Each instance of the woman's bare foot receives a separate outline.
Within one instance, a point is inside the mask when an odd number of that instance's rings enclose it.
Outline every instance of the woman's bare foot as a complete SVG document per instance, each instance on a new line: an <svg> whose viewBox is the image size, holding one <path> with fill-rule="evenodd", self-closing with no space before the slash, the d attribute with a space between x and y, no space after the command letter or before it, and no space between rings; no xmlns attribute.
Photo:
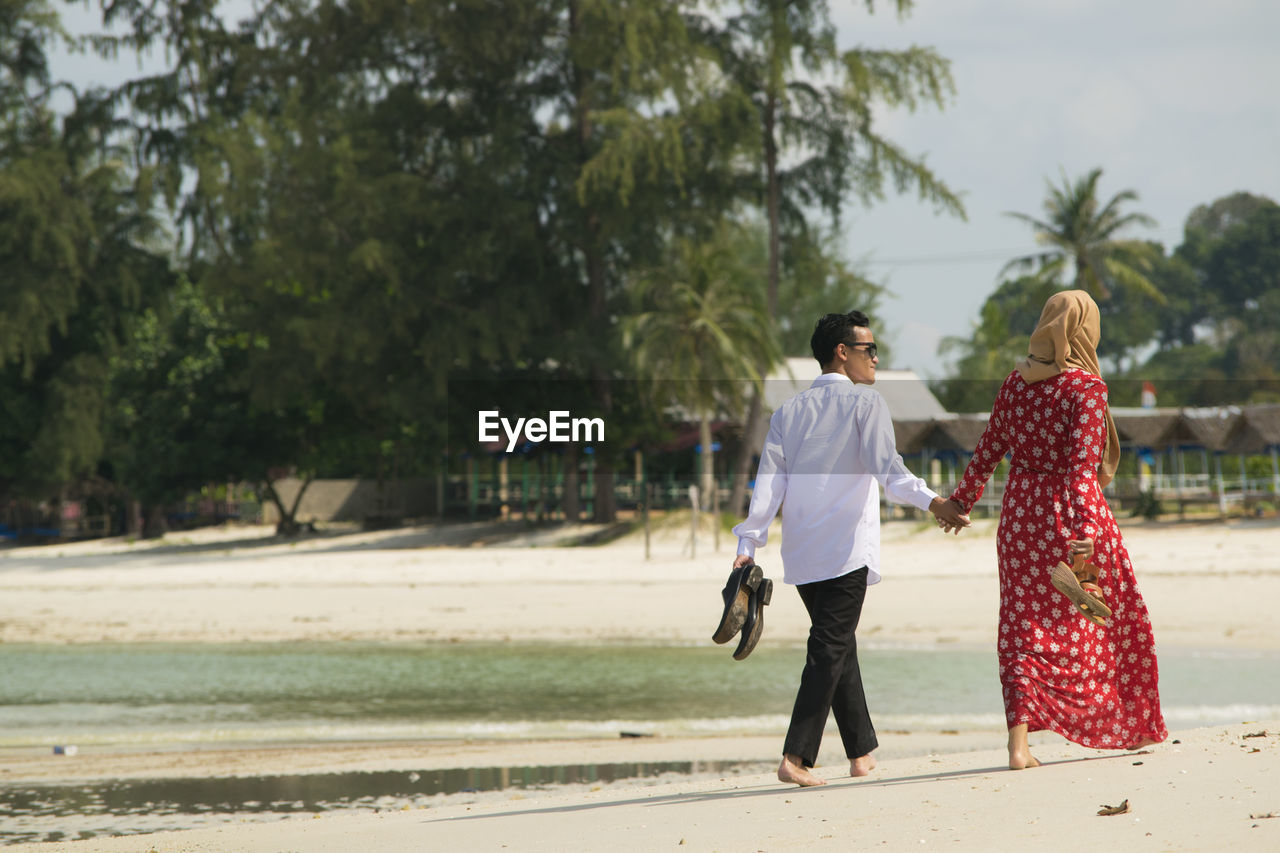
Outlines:
<svg viewBox="0 0 1280 853"><path fill-rule="evenodd" d="M851 777L868 776L877 765L876 759L872 755L868 754L850 761L850 773Z"/></svg>
<svg viewBox="0 0 1280 853"><path fill-rule="evenodd" d="M795 755L785 754L783 759L779 766L777 774L779 780L783 782L792 783L805 787L825 785L827 781L811 773L804 765L802 759Z"/></svg>
<svg viewBox="0 0 1280 853"><path fill-rule="evenodd" d="M1028 728L1026 724L1020 724L1009 729L1008 745L1009 761L1009 769L1018 770L1040 766L1040 762L1031 754L1028 741Z"/></svg>
<svg viewBox="0 0 1280 853"><path fill-rule="evenodd" d="M1029 750L1013 751L1012 749L1009 754L1009 768L1012 770L1017 770L1040 766L1040 762L1032 755Z"/></svg>
<svg viewBox="0 0 1280 853"><path fill-rule="evenodd" d="M1150 738L1143 738L1142 740L1125 748L1129 750L1135 750L1154 745L1159 742Z"/></svg>

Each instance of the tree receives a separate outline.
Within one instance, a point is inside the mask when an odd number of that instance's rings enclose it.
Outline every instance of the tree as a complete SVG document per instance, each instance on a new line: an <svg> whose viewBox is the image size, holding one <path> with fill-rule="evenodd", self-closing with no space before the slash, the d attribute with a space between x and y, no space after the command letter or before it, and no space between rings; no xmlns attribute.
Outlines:
<svg viewBox="0 0 1280 853"><path fill-rule="evenodd" d="M1062 282L1069 269L1073 288L1087 291L1101 302L1110 298L1113 288L1131 288L1160 303L1165 299L1147 277L1157 254L1148 243L1120 238L1119 233L1134 225L1155 225L1154 220L1142 212L1121 213L1122 206L1139 198L1134 190L1123 190L1101 205L1096 189L1103 169L1097 168L1073 183L1063 174L1061 187L1047 182L1048 193L1044 205L1045 219L1015 212L1005 214L1028 224L1035 230L1037 241L1049 246L1045 251L1013 259L1002 269L1001 276L1011 270L1033 271L1044 280Z"/></svg>
<svg viewBox="0 0 1280 853"><path fill-rule="evenodd" d="M639 374L650 388L655 405L664 410L673 403L696 415L700 428L701 464L701 492L705 507L709 509L714 486L711 420L715 412L740 410L750 389L759 390L763 377L756 365L781 358L774 330L760 309L763 281L758 268L744 262L754 241L752 231L724 224L708 242L677 239L670 262L641 275L633 288L638 310L624 322L623 342Z"/></svg>
<svg viewBox="0 0 1280 853"><path fill-rule="evenodd" d="M874 109L935 105L941 108L954 89L948 62L931 49L915 47L900 52L862 48L840 51L826 1L748 0L722 20L706 16L699 23L700 40L713 51L729 86L749 108L755 140L742 144L750 169L738 181L745 197L763 207L769 231L768 283L764 307L771 322L778 322L778 296L783 273L784 243L808 231L811 209L818 208L837 220L850 196L867 205L884 197L889 186L900 192L912 189L939 209L963 216L960 199L928 169L922 158L912 157L878 132L873 123ZM731 511L741 511L753 450L751 444L762 420L762 404L758 395L752 398L746 420L747 439L736 462ZM896 0L893 7L903 17L913 8L911 0ZM874 12L874 0L867 0L868 12Z"/></svg>
<svg viewBox="0 0 1280 853"><path fill-rule="evenodd" d="M661 254L670 236L689 227L690 219L707 218L692 229L705 235L724 203L700 210L694 182L698 163L719 135L727 111L718 100L702 52L689 36L687 5L676 0L567 0L552 3L558 23L547 65L552 70L546 138L558 169L547 200L554 212L554 238L568 252L561 268L572 270L586 306L580 325L563 339L570 363L591 381L598 410L607 417L613 408L612 375L624 365L615 322L624 301L628 270L652 264ZM610 522L615 515L612 454L598 455L595 521ZM568 501L575 500L576 464L569 464Z"/></svg>
<svg viewBox="0 0 1280 853"><path fill-rule="evenodd" d="M1255 213L1263 209L1275 206L1275 202L1266 197L1245 192L1238 192L1220 198L1209 204L1199 205L1191 211L1186 220L1184 229L1186 233L1197 232L1210 239L1217 239L1223 237L1227 230L1234 225L1245 222Z"/></svg>
<svg viewBox="0 0 1280 853"><path fill-rule="evenodd" d="M266 409L252 401L247 360L259 343L230 327L227 311L183 277L163 306L143 311L134 320L128 339L112 359L108 387L107 439L104 455L107 472L130 496L144 505L145 535L160 535L165 529L163 507L211 483L252 482L264 498L275 504L280 518L278 533L291 534L298 532L297 509L311 475L327 461L321 454L343 434L341 418L330 417L320 424L315 411L328 400L317 398L307 410ZM286 506L273 486L282 459L297 459L304 484L291 505Z"/></svg>
<svg viewBox="0 0 1280 853"><path fill-rule="evenodd" d="M152 210L152 173L131 167L113 115L98 92L80 93L51 79L44 50L50 40L63 35L54 13L41 2L15 2L0 8L0 266L6 278L0 296L0 379L9 416L0 425L0 487L11 495L47 497L92 474L102 454L107 362L121 340L130 315L162 294L172 281L167 260L158 250L159 226ZM51 106L54 91L63 89L72 97L69 111L60 117Z"/></svg>
<svg viewBox="0 0 1280 853"><path fill-rule="evenodd" d="M1038 321L1045 302L1059 288L1054 283L1031 277L1005 281L984 301L979 320L969 338L947 337L940 344L940 354L956 356L950 377L930 383L944 407L951 411L968 412L988 412L1002 381L1014 367L1015 362L1026 355L1030 336Z"/></svg>
<svg viewBox="0 0 1280 853"><path fill-rule="evenodd" d="M522 358L563 301L549 285L562 280L549 258L542 190L547 170L534 114L542 83L532 71L551 20L543 4L505 4L504 28L492 28L493 4L276 0L229 29L212 4L182 4L167 11L137 0L119 0L106 14L129 21L128 46L165 45L177 58L173 68L128 83L119 94L136 116L139 149L170 176L192 276L202 290L226 306L228 325L255 344L245 351L244 378L251 403L263 412L308 412L313 446L284 452L275 464L316 470L303 456L383 475L436 463L447 435L442 417L448 382L456 372ZM104 51L122 46L103 37Z"/></svg>
<svg viewBox="0 0 1280 853"><path fill-rule="evenodd" d="M810 233L788 241L785 246L779 290L777 322L783 355L789 356L811 357L810 341L816 319L833 310L832 306L854 308L874 317L878 314L880 299L887 288L868 279L855 269L841 254L835 231L823 235L814 228ZM879 351L882 363L889 363L891 347L888 343L881 343ZM762 269L767 267L753 259Z"/></svg>

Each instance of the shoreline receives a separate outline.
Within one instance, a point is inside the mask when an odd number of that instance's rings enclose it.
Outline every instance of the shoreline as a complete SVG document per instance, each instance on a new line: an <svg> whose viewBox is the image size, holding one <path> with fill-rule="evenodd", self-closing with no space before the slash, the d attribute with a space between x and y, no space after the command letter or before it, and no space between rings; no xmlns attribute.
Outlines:
<svg viewBox="0 0 1280 853"><path fill-rule="evenodd" d="M74 756L54 755L48 748L0 747L0 785L76 785L115 780L207 779L357 773L431 771L526 767L550 767L634 763L669 763L686 761L776 764L781 755L781 732L755 736L635 737L465 741L354 741L241 744L166 745L141 748L130 745L82 748ZM910 732L893 730L881 732L883 742L877 753L891 759L979 751L1001 741L1002 733L989 731ZM836 768L845 761L834 727L824 739L819 764Z"/></svg>
<svg viewBox="0 0 1280 853"><path fill-rule="evenodd" d="M1075 852L1082 848L1273 851L1280 842L1280 720L1175 731L1167 743L1137 751L1097 751L1059 742L1032 745L1044 767L1008 772L1003 747L883 759L871 776L852 780L843 761L817 768L829 784L808 790L780 783L768 772L740 775L714 773L698 778L572 784L543 790L500 790L432 798L386 810L272 816L177 830L173 818L155 818L147 834L19 844L14 848L75 853L133 853L169 849L201 853L272 851L483 849L597 851L604 842L613 851L646 851L674 846L695 850L848 850L851 843L897 850L942 844L952 850L1011 849L1010 833L1016 833L1019 848ZM1124 805L1122 814L1101 815L1104 807Z"/></svg>

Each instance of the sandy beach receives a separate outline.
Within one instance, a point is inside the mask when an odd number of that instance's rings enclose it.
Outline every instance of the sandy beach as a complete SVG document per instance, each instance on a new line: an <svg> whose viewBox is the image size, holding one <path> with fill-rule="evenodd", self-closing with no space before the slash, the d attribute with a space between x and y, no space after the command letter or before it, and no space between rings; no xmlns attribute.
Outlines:
<svg viewBox="0 0 1280 853"><path fill-rule="evenodd" d="M237 822L180 832L31 845L40 850L422 850L426 849L647 850L681 846L695 850L847 849L853 842L896 850L944 843L949 849L1077 848L1179 850L1280 850L1280 719L1173 731L1171 741L1142 753L1107 753L1076 747L1051 734L1032 737L1045 769L1005 772L1002 742L989 732L886 732L873 776L852 781L836 737L825 741L819 771L833 784L804 792L778 784L769 771L781 744L778 736L451 743L315 743L281 746L103 748L68 757L26 747L0 747L0 784L70 784L96 780L250 776L644 761L759 762L758 772L727 776L710 774L518 792L496 791L441 797L427 807L375 814L307 815L269 823ZM154 542L109 541L0 551L0 643L41 645L272 643L276 642L670 644L708 645L734 543L722 533L718 553L705 529L691 558L688 529L671 523L654 531L648 561L640 532L600 546L563 547L591 530L525 531L486 525L434 526L370 533L338 529L295 541L277 539L267 528L229 528L173 534ZM1126 523L1123 528L1161 647L1272 653L1280 649L1280 528L1273 520L1226 523ZM865 642L921 648L989 648L996 629L995 522L981 521L956 539L922 523L898 521L884 526L884 582L871 590L858 636ZM780 588L767 612L764 644L802 642L808 623L795 591ZM780 577L775 540L757 557L771 576ZM1129 799L1130 812L1099 817L1098 808Z"/></svg>

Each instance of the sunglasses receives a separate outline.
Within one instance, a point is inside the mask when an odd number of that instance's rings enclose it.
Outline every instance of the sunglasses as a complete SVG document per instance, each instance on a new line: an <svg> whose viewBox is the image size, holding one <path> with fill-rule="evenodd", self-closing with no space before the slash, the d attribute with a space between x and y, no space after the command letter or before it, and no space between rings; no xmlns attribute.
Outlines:
<svg viewBox="0 0 1280 853"><path fill-rule="evenodd" d="M859 343L844 343L843 345L851 349L860 348L864 348L868 358L873 359L877 357L878 350L876 342L861 342Z"/></svg>

